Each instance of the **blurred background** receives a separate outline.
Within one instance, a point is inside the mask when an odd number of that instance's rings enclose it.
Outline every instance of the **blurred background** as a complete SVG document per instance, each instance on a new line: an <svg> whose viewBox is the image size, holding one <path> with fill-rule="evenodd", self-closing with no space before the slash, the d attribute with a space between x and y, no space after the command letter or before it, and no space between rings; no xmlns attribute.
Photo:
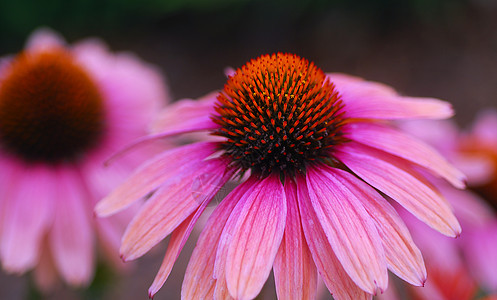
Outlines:
<svg viewBox="0 0 497 300"><path fill-rule="evenodd" d="M194 98L223 87L226 67L240 67L247 61L262 54L277 52L295 53L312 61L326 72L342 72L389 84L402 93L411 96L437 97L452 102L456 111L456 121L463 126L468 125L479 111L486 108L497 108L497 0L354 0L302 0L298 1L254 0L44 0L0 0L0 57L20 51L28 35L39 26L49 27L63 35L70 44L88 37L101 37L113 51L130 51L147 61L157 65L166 76L173 99ZM29 276L17 277L0 273L0 299L147 299L147 290L158 270L167 243L163 243L131 267L127 274L116 274L105 268L99 268L94 282L89 289L75 291L63 286L50 295L42 295L33 290ZM197 236L191 237L163 289L156 295L155 299L179 299L180 287L187 261ZM275 295L270 280L259 299L274 299Z"/></svg>

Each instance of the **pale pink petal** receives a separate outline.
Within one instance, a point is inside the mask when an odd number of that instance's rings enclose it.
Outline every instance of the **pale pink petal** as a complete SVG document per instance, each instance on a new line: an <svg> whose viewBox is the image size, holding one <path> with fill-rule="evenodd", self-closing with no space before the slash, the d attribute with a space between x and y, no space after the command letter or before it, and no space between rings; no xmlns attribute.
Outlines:
<svg viewBox="0 0 497 300"><path fill-rule="evenodd" d="M465 176L453 166L434 149L426 144L412 137L394 129L380 124L368 123L353 123L347 125L345 129L347 137L361 143L384 151L411 161L433 172L433 173L446 179L458 188L465 188L464 182Z"/></svg>
<svg viewBox="0 0 497 300"><path fill-rule="evenodd" d="M215 145L211 143L197 143L177 148L165 152L149 160L142 165L122 184L96 205L95 212L100 216L107 216L117 212L127 207L134 202L144 197L155 190L170 178L174 178L196 166L199 163L215 151Z"/></svg>
<svg viewBox="0 0 497 300"><path fill-rule="evenodd" d="M384 247L387 262L390 270L398 276L411 284L419 286L423 285L426 280L426 270L422 256L420 251L412 239L408 229L393 207L371 187L351 174L342 170L336 169L334 172L339 181L342 183L360 199L364 207L375 222Z"/></svg>
<svg viewBox="0 0 497 300"><path fill-rule="evenodd" d="M214 299L234 300L235 298L230 293L227 284L226 275L224 270L223 272L219 273L223 275L222 277L217 279L215 288L214 293Z"/></svg>
<svg viewBox="0 0 497 300"><path fill-rule="evenodd" d="M494 175L497 170L497 166L494 165L492 158L482 152L468 153L464 153L459 152L455 153L451 153L450 159L453 164L467 176L467 182L468 186L480 186L488 183L492 180Z"/></svg>
<svg viewBox="0 0 497 300"><path fill-rule="evenodd" d="M227 230L226 228L229 217L225 222L217 248L214 269L215 288L214 293L214 299L234 299L229 292L226 279L226 265L231 236L222 234ZM249 177L246 181L241 184L225 197L237 205L231 209L230 216L232 215L235 208L241 209L240 202L246 202L248 197L258 188L258 179L254 177Z"/></svg>
<svg viewBox="0 0 497 300"><path fill-rule="evenodd" d="M297 182L298 194L298 200L304 234L314 261L321 276L327 287L336 299L353 300L361 300L372 299L372 295L367 293L357 286L344 269L341 263L336 256L321 225L321 221L317 216L310 202L305 180L303 179Z"/></svg>
<svg viewBox="0 0 497 300"><path fill-rule="evenodd" d="M465 252L468 263L473 272L473 276L483 285L483 287L493 293L497 293L497 243L497 224L495 221L494 223L481 229L472 231L465 236L463 236L466 240L462 243L462 247Z"/></svg>
<svg viewBox="0 0 497 300"><path fill-rule="evenodd" d="M491 207L484 200L474 193L466 190L457 190L446 184L436 184L437 187L445 198L450 200L450 203L454 209L454 212L463 227L468 229L483 226L495 219L494 213Z"/></svg>
<svg viewBox="0 0 497 300"><path fill-rule="evenodd" d="M53 258L50 251L48 243L43 242L40 248L40 257L36 266L34 270L34 280L38 288L43 292L49 293L48 292L52 291L59 281L59 276L55 267Z"/></svg>
<svg viewBox="0 0 497 300"><path fill-rule="evenodd" d="M206 199L198 209L178 226L173 232L170 238L167 250L165 256L158 272L153 282L148 291L150 299L154 296L163 285L167 279L172 269L174 264L180 253L198 219L205 209L210 200Z"/></svg>
<svg viewBox="0 0 497 300"><path fill-rule="evenodd" d="M62 277L69 283L73 285L84 285L88 283L92 276L94 271L94 245L93 224L90 222L91 210L87 205L89 196L84 188L80 175L70 170L59 170L57 181L58 186L55 199L56 203L52 229L50 233L49 240L52 251L55 264Z"/></svg>
<svg viewBox="0 0 497 300"><path fill-rule="evenodd" d="M452 153L457 146L460 133L460 131L457 125L452 119L448 120L427 120L420 119L416 120L409 120L395 123L396 126L403 131L432 146L443 154Z"/></svg>
<svg viewBox="0 0 497 300"><path fill-rule="evenodd" d="M156 115L156 111L171 100L161 70L154 65L146 62L129 52L114 53L110 51L105 43L98 38L92 38L81 41L72 47L71 51L80 64L90 73L106 99L106 104L114 110L107 113L112 122L111 126L116 126L125 131L131 130L143 132L150 119L144 124L144 118L151 118ZM119 119L123 122L115 124Z"/></svg>
<svg viewBox="0 0 497 300"><path fill-rule="evenodd" d="M317 288L317 271L305 238L302 227L297 200L297 189L293 180L287 179L285 182L285 193L287 200L287 215L284 235L273 266L278 299L315 299Z"/></svg>
<svg viewBox="0 0 497 300"><path fill-rule="evenodd" d="M494 109L488 109L479 113L475 122L472 129L472 134L480 141L492 146L497 147L497 111Z"/></svg>
<svg viewBox="0 0 497 300"><path fill-rule="evenodd" d="M124 260L131 260L140 257L168 235L205 201L210 201L221 187L228 181L233 172L227 169L225 162L217 159L213 159L196 164L196 168L192 168L186 172L180 173L166 181L152 196L144 205L128 226L122 240L121 253Z"/></svg>
<svg viewBox="0 0 497 300"><path fill-rule="evenodd" d="M421 220L433 228L446 235L455 237L460 234L461 228L448 203L436 190L433 186L413 170L408 162L404 160L381 151L352 142L349 143L342 145L333 154L362 179L371 185L392 198Z"/></svg>
<svg viewBox="0 0 497 300"><path fill-rule="evenodd" d="M54 180L51 179L53 172L39 168L32 168L21 171L23 176L19 176L17 182L9 182L10 185L15 184L16 189L8 189L11 193L6 195L7 199L3 221L0 246L0 253L3 265L7 271L12 272L21 273L33 267L38 259L41 241L49 226L52 218L54 190L56 186Z"/></svg>
<svg viewBox="0 0 497 300"><path fill-rule="evenodd" d="M246 191L243 184L230 193L216 208L209 218L197 242L189 261L182 287L181 295L182 299L212 299L216 283L214 270L216 259L216 253L222 232L229 217L239 199ZM224 275L225 268L224 267L219 269L222 270Z"/></svg>
<svg viewBox="0 0 497 300"><path fill-rule="evenodd" d="M420 298L420 299L433 300L448 300L441 292L438 288L434 282L428 281L427 281L426 285L422 287L416 287L412 288L412 290L416 296Z"/></svg>
<svg viewBox="0 0 497 300"><path fill-rule="evenodd" d="M379 234L373 221L359 199L339 180L334 169L323 165L313 167L308 169L306 178L309 195L301 201L310 201L332 248L337 257L353 281L366 292L373 294L386 289L388 282L387 266L384 251Z"/></svg>
<svg viewBox="0 0 497 300"><path fill-rule="evenodd" d="M389 286L386 291L385 291L381 294L376 296L375 299L380 300L403 300L403 298L399 296L399 294L397 290L397 286L394 284L389 284ZM392 277L389 278L392 279Z"/></svg>
<svg viewBox="0 0 497 300"><path fill-rule="evenodd" d="M207 124L211 124L214 128L219 126L213 123L210 116L215 113L214 106L218 92L213 92L197 100L185 99L179 101L169 106L160 113L158 118L152 122L151 127L152 133L159 133L174 130L180 128L192 128L203 127Z"/></svg>
<svg viewBox="0 0 497 300"><path fill-rule="evenodd" d="M66 43L63 37L59 34L52 30L48 28L41 28L36 30L29 36L24 49L28 49L30 51L43 51L49 49L63 47Z"/></svg>
<svg viewBox="0 0 497 300"><path fill-rule="evenodd" d="M446 270L454 271L461 267L463 262L456 242L453 238L441 235L409 213L403 208L396 204L396 208L400 215L407 225L414 240L416 245L422 250L423 256L427 263L428 273L428 282L430 281L429 277L430 277L429 271L431 266L434 265L439 268Z"/></svg>
<svg viewBox="0 0 497 300"><path fill-rule="evenodd" d="M225 67L224 72L225 76L228 77L233 76L235 74L236 70L234 68L230 67Z"/></svg>
<svg viewBox="0 0 497 300"><path fill-rule="evenodd" d="M341 90L352 90L356 89L357 90L360 86L360 91L365 95L369 95L373 94L375 95L392 96L399 95L392 87L382 83L373 81L367 81L363 78L347 74L341 73L326 73L328 79L332 82Z"/></svg>
<svg viewBox="0 0 497 300"><path fill-rule="evenodd" d="M347 117L360 119L364 118L371 119L414 119L418 118L435 119L442 119L451 117L454 113L452 107L449 103L433 98L399 97L379 97L375 96L367 97L359 97L354 101L346 102L347 97L354 97L357 95L349 95L345 94L342 98L345 103L345 109Z"/></svg>
<svg viewBox="0 0 497 300"><path fill-rule="evenodd" d="M340 74L328 74L328 78L334 83L345 106L344 109L346 117L364 119L408 119L423 118L436 119L447 118L453 115L453 109L449 103L433 98L420 98L399 96L393 89L383 84L365 81L359 78Z"/></svg>
<svg viewBox="0 0 497 300"><path fill-rule="evenodd" d="M242 196L227 222L221 238L228 246L226 261L226 280L229 293L236 299L253 299L258 295L269 275L284 232L286 215L287 211L285 194L279 176L271 176L258 182L254 189L248 194ZM217 252L222 251L220 247Z"/></svg>

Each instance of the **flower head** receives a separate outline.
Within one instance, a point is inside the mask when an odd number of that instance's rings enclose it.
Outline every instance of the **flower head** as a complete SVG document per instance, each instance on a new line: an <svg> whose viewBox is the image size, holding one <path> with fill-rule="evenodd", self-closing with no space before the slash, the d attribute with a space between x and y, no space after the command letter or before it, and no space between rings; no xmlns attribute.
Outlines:
<svg viewBox="0 0 497 300"><path fill-rule="evenodd" d="M29 40L26 49L15 56L4 58L0 70L0 174L2 185L0 191L0 259L5 270L16 273L22 273L34 268L38 284L48 288L58 276L72 285L84 285L90 281L94 272L95 246L98 236L100 248L112 257L117 253L118 236L128 218L124 214L108 220L93 219L92 208L98 200L124 179L125 174L152 152L145 149L139 151L108 168L103 168L103 162L113 153L131 141L145 134L148 120L167 98L161 78L157 71L128 54L113 55L97 40L82 42L71 47L65 44L61 38L49 30L38 30Z"/></svg>
<svg viewBox="0 0 497 300"><path fill-rule="evenodd" d="M422 142L391 127L388 120L418 118L448 118L452 113L450 106L441 100L402 97L387 86L340 74L325 74L313 64L295 55L279 53L260 57L249 62L230 76L223 90L216 95L209 95L194 105L188 100L174 104L153 126L157 133L149 138L156 138L197 131L207 131L223 139L218 141L194 143L168 151L144 163L127 181L96 206L96 212L103 216L111 214L142 198L152 194L129 225L123 237L121 253L125 261L140 257L167 236L171 235L164 261L149 291L151 296L157 292L167 278L176 258L200 215L219 189L229 180L238 178L240 183L216 208L207 222L190 260L182 287L182 299L253 299L258 295L273 267L278 297L282 299L311 299L315 297L318 272L337 299L368 299L387 288L387 268L413 285L423 285L426 273L421 253L413 242L405 225L384 195L392 198L430 226L449 236L458 236L460 227L448 204L417 169L422 169L444 178L459 187L464 187L463 176L434 150Z"/></svg>

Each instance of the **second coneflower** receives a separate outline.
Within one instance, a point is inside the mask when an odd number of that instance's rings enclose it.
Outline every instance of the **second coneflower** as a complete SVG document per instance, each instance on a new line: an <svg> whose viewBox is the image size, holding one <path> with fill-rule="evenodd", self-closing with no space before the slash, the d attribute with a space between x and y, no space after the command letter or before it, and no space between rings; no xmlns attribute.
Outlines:
<svg viewBox="0 0 497 300"><path fill-rule="evenodd" d="M229 180L239 178L241 182L219 205L210 217L198 241L189 263L182 289L182 299L253 299L259 294L273 267L278 299L315 299L318 272L336 299L368 299L387 288L387 269L413 285L423 285L426 273L422 257L402 220L384 196L392 198L421 220L445 235L458 236L460 227L447 202L417 170L423 169L446 179L457 187L463 187L463 175L427 145L389 126L388 119L447 118L453 114L450 105L440 100L402 97L389 87L349 76L325 73L308 61L292 54L265 55L249 62L230 76L224 90L197 103L187 101L176 104L154 125L158 133L153 137L163 137L195 131L207 131L223 139L213 142L198 142L165 152L142 165L126 182L97 205L96 210L99 215L104 216L117 212L133 202L153 193L129 225L122 240L121 255L127 261L141 256L166 237L171 235L166 255L149 293L152 297L166 280L176 259L198 218L219 189Z"/></svg>

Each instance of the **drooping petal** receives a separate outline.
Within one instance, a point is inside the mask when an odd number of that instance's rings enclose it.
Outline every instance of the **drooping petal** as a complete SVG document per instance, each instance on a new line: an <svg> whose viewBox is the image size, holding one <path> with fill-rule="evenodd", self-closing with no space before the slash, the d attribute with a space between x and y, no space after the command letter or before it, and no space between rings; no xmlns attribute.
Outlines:
<svg viewBox="0 0 497 300"><path fill-rule="evenodd" d="M287 178L285 185L285 193L287 201L287 215L284 236L274 262L274 272L276 288L278 299L315 299L317 288L317 270L306 242L301 223L301 219L297 201L297 189L294 181Z"/></svg>
<svg viewBox="0 0 497 300"><path fill-rule="evenodd" d="M408 97L399 96L393 89L382 84L374 82L367 82L362 79L341 74L328 74L328 78L335 84L345 106L345 113L347 117L362 119L402 119L425 118L434 119L447 118L453 115L453 109L449 103L434 98Z"/></svg>
<svg viewBox="0 0 497 300"><path fill-rule="evenodd" d="M405 224L392 206L370 186L355 177L351 174L342 170L336 169L334 172L337 178L342 183L360 199L364 207L375 222L383 244L388 265L390 270L398 276L413 285L422 286L426 280L426 270L421 253L417 246L415 245Z"/></svg>
<svg viewBox="0 0 497 300"><path fill-rule="evenodd" d="M210 124L213 128L219 127L211 119L211 115L215 112L214 105L218 92L213 92L197 100L185 99L179 101L169 106L165 110L160 113L158 118L151 124L151 131L154 133L159 133L167 131L176 130L179 128L205 128L206 124Z"/></svg>
<svg viewBox="0 0 497 300"><path fill-rule="evenodd" d="M178 257L192 230L198 219L205 209L209 201L207 198L197 210L180 224L173 232L170 239L166 253L158 273L149 289L149 297L152 298L164 284L168 277L176 260Z"/></svg>
<svg viewBox="0 0 497 300"><path fill-rule="evenodd" d="M351 279L349 275L344 269L341 263L336 256L321 225L321 222L314 210L310 201L306 184L304 178L297 182L298 196L298 201L304 234L314 261L321 276L327 287L336 299L353 300L363 300L372 299L372 295L365 292Z"/></svg>
<svg viewBox="0 0 497 300"><path fill-rule="evenodd" d="M414 138L392 128L380 124L368 123L354 123L347 125L344 129L347 133L347 137L361 143L384 151L411 161L424 167L431 171L435 174L444 178L450 182L455 186L459 188L465 188L464 182L465 178L464 174L458 170L453 166L435 150L426 144Z"/></svg>
<svg viewBox="0 0 497 300"><path fill-rule="evenodd" d="M433 228L448 236L456 236L460 234L461 228L448 203L436 190L433 186L418 174L410 167L409 163L404 160L381 151L352 142L340 146L340 150L332 153L362 179L385 194L392 198L421 220Z"/></svg>
<svg viewBox="0 0 497 300"><path fill-rule="evenodd" d="M194 249L187 267L182 287L182 299L209 299L213 298L214 291L216 284L214 269L216 261L216 254L221 235L227 221L236 204L246 191L245 186L248 184L246 183L235 188L216 208L209 218L200 236ZM219 269L219 271L223 271L223 275L219 277L225 278L225 267Z"/></svg>
<svg viewBox="0 0 497 300"><path fill-rule="evenodd" d="M56 203L52 228L49 238L55 264L59 272L68 283L75 285L82 285L87 284L93 274L94 264L94 238L92 225L90 221L91 209L87 204L87 199L88 195L84 189L80 175L70 170L60 170L57 180L58 185L57 194L55 198Z"/></svg>
<svg viewBox="0 0 497 300"><path fill-rule="evenodd" d="M217 159L212 159L199 163L195 168L169 179L152 196L143 206L139 212L133 219L128 226L122 240L121 253L124 260L131 260L140 257L168 235L205 201L210 201L221 187L225 184L232 174L232 170L228 170L224 161Z"/></svg>
<svg viewBox="0 0 497 300"><path fill-rule="evenodd" d="M226 265L227 257L231 236L225 236L221 233L216 253L216 258L214 268L214 277L215 281L214 299L235 299L229 294L226 278ZM244 201L258 188L257 183L257 178L253 177L249 177L245 182L240 185L227 196L227 198L232 198L236 205L240 202ZM236 206L229 212L231 217ZM223 229L223 233L226 229L226 225L228 221L226 221Z"/></svg>
<svg viewBox="0 0 497 300"><path fill-rule="evenodd" d="M223 248L227 247L226 266L226 279L228 290L232 297L239 299L253 299L258 295L269 275L284 232L287 209L284 191L278 176L270 176L263 180L259 180L253 190L243 196L239 201L227 222L221 238L220 246L217 252L225 252Z"/></svg>
<svg viewBox="0 0 497 300"><path fill-rule="evenodd" d="M117 212L127 207L134 202L144 197L155 190L168 179L176 177L194 167L203 160L214 152L214 143L196 143L166 151L146 162L141 166L122 184L96 205L95 212L100 216L107 216Z"/></svg>
<svg viewBox="0 0 497 300"><path fill-rule="evenodd" d="M59 276L56 268L54 264L54 260L50 251L48 243L45 240L40 247L40 257L38 263L34 269L34 280L39 288L44 292L48 292L52 290L59 280Z"/></svg>
<svg viewBox="0 0 497 300"><path fill-rule="evenodd" d="M19 179L15 183L16 189L7 189L11 192L7 196L7 200L3 222L0 246L0 253L3 265L6 270L10 272L22 273L35 265L38 258L41 241L45 233L48 229L52 215L55 183L51 178L52 172L36 168L24 170L22 176L15 176Z"/></svg>
<svg viewBox="0 0 497 300"><path fill-rule="evenodd" d="M365 291L375 295L378 290L382 291L386 289L388 282L387 266L384 252L379 234L373 221L359 199L344 185L336 175L334 169L323 165L313 167L308 169L306 178L309 195L301 201L310 201L317 217L323 229L334 252L346 271L354 282Z"/></svg>

